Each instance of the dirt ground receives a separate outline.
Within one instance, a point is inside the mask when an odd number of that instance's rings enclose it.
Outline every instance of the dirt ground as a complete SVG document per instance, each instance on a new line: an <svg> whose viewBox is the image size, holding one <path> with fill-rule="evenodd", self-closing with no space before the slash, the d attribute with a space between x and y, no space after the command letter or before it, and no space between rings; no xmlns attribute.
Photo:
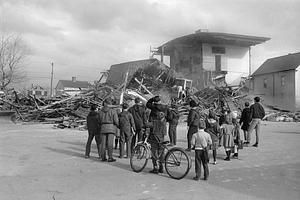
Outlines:
<svg viewBox="0 0 300 200"><path fill-rule="evenodd" d="M240 151L239 159L228 162L224 161L225 154L223 148L218 149L218 165L209 164L210 176L208 181L193 181L194 172L194 164L187 176L181 180L171 179L166 173L158 175L147 173L151 168L151 162L148 162L147 168L141 173L135 173L131 170L128 159L119 159L114 163L101 162L96 157L96 146L92 146L91 159L84 159L85 144L87 139L87 132L68 129L52 129L53 125L37 124L14 124L7 120L0 119L0 200L33 200L38 199L65 200L122 199L126 200L177 199L184 199L188 200L197 199L279 199L300 199L300 123L285 123L263 122L260 147L247 147ZM186 126L181 124L178 128L178 146L186 147ZM118 150L113 154L118 157ZM193 151L189 155L194 156Z"/></svg>

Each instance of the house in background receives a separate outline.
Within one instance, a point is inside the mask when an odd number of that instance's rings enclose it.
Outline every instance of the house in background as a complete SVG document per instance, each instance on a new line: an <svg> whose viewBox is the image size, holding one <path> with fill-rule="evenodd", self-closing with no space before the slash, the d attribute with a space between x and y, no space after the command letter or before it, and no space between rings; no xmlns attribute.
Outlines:
<svg viewBox="0 0 300 200"><path fill-rule="evenodd" d="M154 58L152 59L148 59L133 61L117 64L113 65L110 67L108 76L106 80L106 83L113 85L119 86L119 85L123 84L125 80L126 74L128 71L128 80L132 80L131 79L135 72L139 69L145 68L150 66L154 68L158 68L165 69L168 67L162 63L158 60Z"/></svg>
<svg viewBox="0 0 300 200"><path fill-rule="evenodd" d="M252 78L250 84L250 91L253 95L257 95L262 96L264 100L264 104L272 106L283 110L294 111L300 111L300 52L283 56L268 59L252 74Z"/></svg>
<svg viewBox="0 0 300 200"><path fill-rule="evenodd" d="M91 85L90 84L88 81L78 81L77 82L76 77L72 77L72 80L59 80L56 87L55 88L55 94L58 96L63 94L67 94L73 96L78 94L82 91L88 90Z"/></svg>
<svg viewBox="0 0 300 200"><path fill-rule="evenodd" d="M182 76L182 78L187 78L193 80L193 86L200 89L214 85L221 86L218 84L223 84L224 82L229 85L239 85L241 78L249 76L251 72L251 46L263 43L271 38L223 33L211 32L200 30L192 34L174 39L160 46L155 53L161 55L161 60L163 61L164 56L169 56L170 62L170 67Z"/></svg>
<svg viewBox="0 0 300 200"><path fill-rule="evenodd" d="M47 97L48 93L47 90L42 87L41 86L32 84L30 90L29 88L28 93L29 95L33 95L37 97L38 98Z"/></svg>

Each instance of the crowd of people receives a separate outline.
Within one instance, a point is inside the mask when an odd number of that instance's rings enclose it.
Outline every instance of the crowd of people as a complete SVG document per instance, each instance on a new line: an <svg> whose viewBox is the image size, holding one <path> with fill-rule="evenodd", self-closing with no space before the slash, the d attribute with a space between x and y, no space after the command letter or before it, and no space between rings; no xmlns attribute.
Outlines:
<svg viewBox="0 0 300 200"><path fill-rule="evenodd" d="M95 138L99 157L102 161L115 162L116 160L113 156L113 146L119 147L119 158L130 158L132 150L138 141L142 141L147 134L151 147L153 169L149 172L157 174L163 172L162 158L164 160L163 149L160 143L166 139L168 129L169 142L168 146L175 146L177 143L177 127L180 115L176 105L172 103L170 106L162 104L159 96L155 96L147 101L146 106L142 103L140 98L135 98L135 104L131 107L126 103L122 103L122 110L114 109L111 105L112 103L110 99L103 100L103 106L98 112L95 105L91 105L91 110L87 117L88 138L86 146L85 157L89 159L92 140ZM208 180L209 174L208 164L209 160L208 150L211 150L213 159L212 164L217 165L217 151L219 147L223 146L226 153L225 161L229 161L233 158L238 158L238 154L239 150L246 146L250 145L251 134L255 128L256 135L256 142L251 146L258 147L259 141L260 125L261 121L265 115L265 111L260 103L260 98L255 96L254 103L250 106L249 102L245 102L245 107L242 112L239 121L236 114L228 110L224 109L221 116L217 116L215 112L210 109L207 115L201 111L195 101L191 100L189 104L190 108L187 120L187 146L186 151L195 150L195 169L196 175L193 180L200 180L202 164L204 171L204 180ZM244 140L240 135L242 129L244 133ZM159 158L154 156L159 155ZM169 126L167 130L167 123Z"/></svg>

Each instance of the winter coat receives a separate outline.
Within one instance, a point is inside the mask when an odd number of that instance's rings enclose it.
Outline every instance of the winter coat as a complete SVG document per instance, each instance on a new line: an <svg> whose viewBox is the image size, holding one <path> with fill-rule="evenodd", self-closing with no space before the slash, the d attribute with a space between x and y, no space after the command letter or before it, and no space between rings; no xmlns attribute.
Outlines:
<svg viewBox="0 0 300 200"><path fill-rule="evenodd" d="M179 111L177 109L171 108L169 110L168 108L167 115L166 119L167 117L167 122L171 125L178 125L179 115L180 117Z"/></svg>
<svg viewBox="0 0 300 200"><path fill-rule="evenodd" d="M166 106L168 105L164 105L159 103L154 102L154 98L150 98L146 104L146 107L151 110L149 117L149 122L151 122L151 121L159 119L159 120L163 118L164 117L166 117L168 107Z"/></svg>
<svg viewBox="0 0 300 200"><path fill-rule="evenodd" d="M187 126L191 127L192 126L198 127L199 125L200 117L200 113L195 109L197 108L191 108L188 115L187 122Z"/></svg>
<svg viewBox="0 0 300 200"><path fill-rule="evenodd" d="M122 111L119 115L119 126L121 134L123 134L123 133L128 136L132 135L133 134L131 129L132 127L135 132L136 128L133 116L132 115L129 111Z"/></svg>
<svg viewBox="0 0 300 200"><path fill-rule="evenodd" d="M249 127L251 120L251 115L250 108L246 107L248 108L245 108L243 109L239 123L242 125L241 128L241 129L246 131L250 128Z"/></svg>
<svg viewBox="0 0 300 200"><path fill-rule="evenodd" d="M262 118L265 116L265 112L263 106L259 103L258 102L254 103L254 104L250 106L250 110L251 114L250 113L251 120L254 118L264 119Z"/></svg>
<svg viewBox="0 0 300 200"><path fill-rule="evenodd" d="M136 104L134 105L130 108L127 110L132 114L135 124L137 130L141 130L143 127L144 129L147 121L146 112L146 107L144 105Z"/></svg>
<svg viewBox="0 0 300 200"><path fill-rule="evenodd" d="M117 127L119 127L119 121L117 111L109 107L103 107L99 112L100 124L99 122L101 130L101 134L106 134L111 133L116 134L117 132Z"/></svg>
<svg viewBox="0 0 300 200"><path fill-rule="evenodd" d="M88 133L92 135L99 135L100 133L100 126L99 122L100 122L99 114L95 111L90 111L90 113L88 115L86 121L87 119L87 125Z"/></svg>
<svg viewBox="0 0 300 200"><path fill-rule="evenodd" d="M231 124L223 124L221 127L222 136L223 142L223 146L226 148L230 148L234 146L234 136L235 126Z"/></svg>
<svg viewBox="0 0 300 200"><path fill-rule="evenodd" d="M151 98L152 99L149 99L145 106L151 110L149 117L149 122L151 122L153 123L152 132L151 130L150 134L156 135L162 139L163 139L163 136L166 135L167 130L166 129L166 115L168 106L157 103L154 102L154 98Z"/></svg>

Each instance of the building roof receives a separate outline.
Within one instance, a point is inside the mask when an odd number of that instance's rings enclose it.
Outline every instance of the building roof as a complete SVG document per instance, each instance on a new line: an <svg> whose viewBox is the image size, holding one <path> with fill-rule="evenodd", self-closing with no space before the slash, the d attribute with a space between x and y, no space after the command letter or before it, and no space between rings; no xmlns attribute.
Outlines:
<svg viewBox="0 0 300 200"><path fill-rule="evenodd" d="M267 41L271 38L245 35L230 34L226 33L212 32L202 32L196 31L196 33L183 36L172 40L164 44L158 48L159 54L163 45L164 49L164 53L167 53L171 51L175 48L175 45L182 45L191 46L195 44L207 43L211 44L222 45L228 44L226 45L231 45L247 47L253 46Z"/></svg>
<svg viewBox="0 0 300 200"><path fill-rule="evenodd" d="M61 83L63 87L72 88L88 88L90 85L91 84L87 81L80 81L64 80L59 80L58 85L60 81L60 83Z"/></svg>
<svg viewBox="0 0 300 200"><path fill-rule="evenodd" d="M117 64L111 66L109 72L109 74L107 78L106 83L114 85L120 85L124 83L125 79L126 72L128 71L128 80L131 80L132 77L135 72L140 68L145 68L152 65L155 66L159 66L163 68L164 68L168 67L162 63L158 60L154 58L153 59L149 59L134 61Z"/></svg>
<svg viewBox="0 0 300 200"><path fill-rule="evenodd" d="M283 56L271 58L265 61L252 75L252 76L270 73L285 71L290 70L295 70L300 64L300 52L296 53L290 54Z"/></svg>

